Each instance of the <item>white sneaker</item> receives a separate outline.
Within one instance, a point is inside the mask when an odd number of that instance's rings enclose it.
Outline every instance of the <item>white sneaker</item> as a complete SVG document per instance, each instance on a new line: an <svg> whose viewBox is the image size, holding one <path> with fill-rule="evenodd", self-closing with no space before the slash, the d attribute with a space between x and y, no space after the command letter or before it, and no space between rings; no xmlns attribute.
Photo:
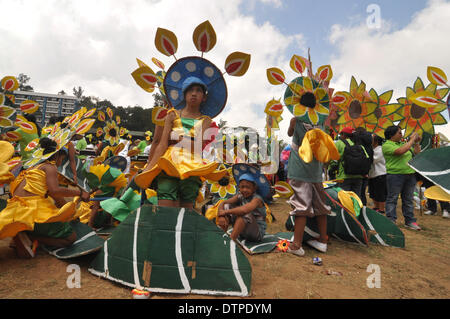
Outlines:
<svg viewBox="0 0 450 319"><path fill-rule="evenodd" d="M307 241L307 244L321 252L325 253L327 250L327 244L322 243L317 240L313 239Z"/></svg>
<svg viewBox="0 0 450 319"><path fill-rule="evenodd" d="M443 210L442 215L443 218L450 218L449 213L447 210Z"/></svg>
<svg viewBox="0 0 450 319"><path fill-rule="evenodd" d="M427 210L427 211L423 213L426 215L436 215L436 212L430 211L432 210Z"/></svg>
<svg viewBox="0 0 450 319"><path fill-rule="evenodd" d="M289 245L286 251L286 252L294 254L298 256L304 256L305 254L305 253L302 247L300 247L300 248L296 250L292 250Z"/></svg>

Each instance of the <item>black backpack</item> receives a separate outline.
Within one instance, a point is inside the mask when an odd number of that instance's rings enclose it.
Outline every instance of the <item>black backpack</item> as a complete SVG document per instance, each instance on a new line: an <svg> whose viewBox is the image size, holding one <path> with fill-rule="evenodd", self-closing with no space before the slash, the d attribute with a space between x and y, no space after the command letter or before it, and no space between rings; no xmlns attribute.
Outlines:
<svg viewBox="0 0 450 319"><path fill-rule="evenodd" d="M350 175L367 175L371 167L371 162L370 158L366 154L365 150L363 146L355 143L356 144L351 145L345 140L343 140L344 144L346 145L344 150L343 157L343 166L345 174Z"/></svg>

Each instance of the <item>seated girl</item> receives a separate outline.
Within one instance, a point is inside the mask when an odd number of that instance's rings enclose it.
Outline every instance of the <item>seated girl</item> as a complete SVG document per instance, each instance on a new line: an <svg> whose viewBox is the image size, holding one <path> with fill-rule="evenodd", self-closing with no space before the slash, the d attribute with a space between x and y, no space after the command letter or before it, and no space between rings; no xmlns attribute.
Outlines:
<svg viewBox="0 0 450 319"><path fill-rule="evenodd" d="M44 136L39 143L43 151L44 162L31 167L21 172L10 185L11 197L7 202L7 206L0 213L0 239L12 236L18 256L27 258L34 257L34 248L36 248L36 242L55 247L63 247L70 246L76 239L76 234L68 223L75 212L75 202L66 203L63 197L71 197L80 196L82 200L89 200L89 194L81 189L72 189L59 186L57 166L61 164L68 151L64 148L58 149L58 143Z"/></svg>

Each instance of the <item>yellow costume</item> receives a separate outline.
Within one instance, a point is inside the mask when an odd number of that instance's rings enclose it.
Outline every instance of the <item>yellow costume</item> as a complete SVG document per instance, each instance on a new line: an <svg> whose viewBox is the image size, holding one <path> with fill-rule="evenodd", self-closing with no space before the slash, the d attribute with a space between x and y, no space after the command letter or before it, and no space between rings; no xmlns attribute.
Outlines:
<svg viewBox="0 0 450 319"><path fill-rule="evenodd" d="M170 145L164 154L159 159L155 166L149 170L137 175L134 182L140 187L144 189L149 187L155 177L159 175L162 171L169 176L184 180L192 176L202 177L211 180L219 180L226 175L226 170L217 171L218 163L214 162L208 162L200 157L201 155L193 153L188 149L175 145ZM204 120L209 116L202 116L197 119L181 118L175 110L171 109L168 113L175 112L176 118L173 122L172 132L175 132L181 136L194 138L196 130L201 132L201 128Z"/></svg>
<svg viewBox="0 0 450 319"><path fill-rule="evenodd" d="M73 216L75 209L75 202L70 202L66 204L61 208L56 207L54 201L51 197L46 197L47 193L46 174L43 170L39 170L42 164L37 167L28 169L21 172L17 178L10 184L11 193L13 197L7 201L7 206L0 213L0 239L8 237L14 237L18 232L29 230L33 230L35 223L48 223L69 221ZM35 195L23 197L14 195L15 191L24 179L26 181L25 190Z"/></svg>

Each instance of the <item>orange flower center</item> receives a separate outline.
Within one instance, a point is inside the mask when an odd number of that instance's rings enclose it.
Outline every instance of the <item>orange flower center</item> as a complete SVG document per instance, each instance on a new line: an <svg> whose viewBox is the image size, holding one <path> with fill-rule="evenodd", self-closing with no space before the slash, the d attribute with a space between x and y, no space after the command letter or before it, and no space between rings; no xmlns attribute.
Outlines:
<svg viewBox="0 0 450 319"><path fill-rule="evenodd" d="M349 114L352 119L357 119L361 117L362 109L361 103L357 100L353 100L350 104L349 109Z"/></svg>
<svg viewBox="0 0 450 319"><path fill-rule="evenodd" d="M419 106L413 103L411 106L411 116L415 119L420 119L425 113L425 108Z"/></svg>

